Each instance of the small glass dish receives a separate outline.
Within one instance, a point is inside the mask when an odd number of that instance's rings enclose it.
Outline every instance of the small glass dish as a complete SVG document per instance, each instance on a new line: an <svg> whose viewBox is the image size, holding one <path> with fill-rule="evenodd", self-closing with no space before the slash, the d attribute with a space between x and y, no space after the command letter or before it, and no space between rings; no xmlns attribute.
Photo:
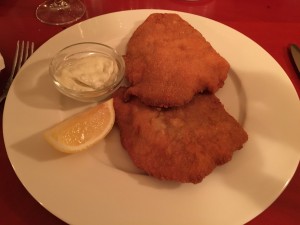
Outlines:
<svg viewBox="0 0 300 225"><path fill-rule="evenodd" d="M71 45L63 49L56 54L52 60L49 67L49 71L55 86L61 93L76 100L83 102L100 102L109 99L112 95L121 85L124 79L125 65L123 58L114 48L100 43L90 42L84 42Z"/></svg>

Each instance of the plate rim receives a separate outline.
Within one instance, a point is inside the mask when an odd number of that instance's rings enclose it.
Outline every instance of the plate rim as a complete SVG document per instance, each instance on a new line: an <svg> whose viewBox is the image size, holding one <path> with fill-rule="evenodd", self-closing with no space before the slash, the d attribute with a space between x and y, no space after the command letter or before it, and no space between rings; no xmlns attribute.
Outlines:
<svg viewBox="0 0 300 225"><path fill-rule="evenodd" d="M39 49L43 49L43 47L46 43L50 43L53 39L53 38L57 38L62 32L67 32L75 27L78 27L83 25L88 21L95 20L95 21L104 16L111 16L116 15L122 13L131 13L135 12L149 14L153 12L163 12L170 13L170 12L188 16L199 17L207 20L214 23L218 23L220 25L224 26L228 29L232 30L240 35L241 35L249 41L253 42L253 44L255 44L260 48L272 58L282 70L281 72L283 72L286 76L283 80L289 81L291 86L296 94L296 91L288 77L280 66L268 52L267 52L260 46L255 42L248 37L236 30L226 25L212 19L201 16L194 14L189 13L170 10L166 10L146 9L139 9L135 10L129 10L110 13L91 18L87 20L74 25L59 33L52 37L40 47L37 51L42 51ZM45 206L45 204L39 201L22 182L22 178L18 176L18 172L16 171L14 166L11 160L11 155L8 148L6 148L6 149L10 162L13 166L15 172L21 182L32 196L45 208L52 213L52 214L57 215L57 213L53 212ZM6 138L5 126L7 126L7 123L5 121L7 108L6 103L5 103L3 115L3 133L5 146L7 146L6 144L7 136ZM266 208L274 202L280 195L286 187L292 178L294 176L292 175L288 180L278 195L277 198L272 201ZM65 221L66 221L63 217L59 216L56 216ZM10 101L10 97L11 93L9 93L8 97L8 101ZM22 70L18 73L17 78L21 73L22 75ZM298 163L297 166L295 166L293 174L295 173ZM31 61L27 62L25 66L29 64L30 62ZM251 218L251 219L255 217L255 216ZM11 89L10 92L12 91Z"/></svg>

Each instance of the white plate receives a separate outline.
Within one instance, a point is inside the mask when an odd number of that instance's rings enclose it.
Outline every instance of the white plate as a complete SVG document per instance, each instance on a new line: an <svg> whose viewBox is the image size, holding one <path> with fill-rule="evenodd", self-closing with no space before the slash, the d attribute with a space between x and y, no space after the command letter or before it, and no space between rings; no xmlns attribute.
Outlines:
<svg viewBox="0 0 300 225"><path fill-rule="evenodd" d="M172 11L136 10L109 14L90 19L67 29L52 38L37 50L27 62L19 73L13 84L6 101L3 126L5 143L10 161L17 175L26 188L38 202L55 215L68 223L75 224L132 224L173 224L242 224L252 219L268 207L282 192L292 177L298 164L300 144L298 137L300 130L300 111L298 97L289 79L283 70L270 55L255 43L235 30L209 19L190 14L177 12L203 34L206 38L231 64L232 69L225 85L218 93L227 110L243 124L249 135L249 140L243 149L234 154L233 160L215 170L199 184L180 184L162 181L143 175L134 167L120 144L116 127L108 137L92 149L78 154L70 155L61 154L48 146L42 138L42 132L47 128L87 106L77 103L62 96L52 86L48 73L48 65L51 58L56 52L70 44L85 41L98 41L115 47L124 54L126 44L132 32L150 13Z"/></svg>

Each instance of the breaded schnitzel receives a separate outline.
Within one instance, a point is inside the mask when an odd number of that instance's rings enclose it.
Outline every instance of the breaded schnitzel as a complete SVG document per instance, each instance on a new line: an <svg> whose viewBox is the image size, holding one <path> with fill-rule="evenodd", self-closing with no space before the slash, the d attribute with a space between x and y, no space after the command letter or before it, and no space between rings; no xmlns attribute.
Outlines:
<svg viewBox="0 0 300 225"><path fill-rule="evenodd" d="M114 98L114 107L116 114L116 122L120 130L121 142L123 146L128 153L135 165L150 175L160 179L181 182L187 182L198 183L218 165L228 162L232 157L234 151L241 148L248 138L247 134L235 119L226 112L222 104L214 94L207 94L197 95L186 105L179 107L165 109L147 106L141 102L138 98L134 97L128 102L123 101L126 88L121 88L117 92Z"/></svg>
<svg viewBox="0 0 300 225"><path fill-rule="evenodd" d="M162 14L156 13L150 15L134 32L127 45L126 55L124 56L126 67L126 77L131 84L130 88L126 91L126 98L129 99L131 95L138 96L144 104L160 107L167 107L183 105L191 100L195 94L207 90L213 94L223 85L230 67L228 62L216 52L209 42L207 42L200 32L195 29L177 14Z"/></svg>

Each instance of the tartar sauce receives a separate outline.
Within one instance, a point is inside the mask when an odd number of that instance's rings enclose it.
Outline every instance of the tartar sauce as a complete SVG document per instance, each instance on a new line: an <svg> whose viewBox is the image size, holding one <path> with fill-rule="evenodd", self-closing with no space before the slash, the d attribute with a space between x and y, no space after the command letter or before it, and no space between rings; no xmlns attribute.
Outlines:
<svg viewBox="0 0 300 225"><path fill-rule="evenodd" d="M66 88L78 91L92 91L112 84L116 78L118 71L118 67L116 61L113 59L105 56L94 54L83 58L73 59L67 61L60 66L54 75L57 81Z"/></svg>

